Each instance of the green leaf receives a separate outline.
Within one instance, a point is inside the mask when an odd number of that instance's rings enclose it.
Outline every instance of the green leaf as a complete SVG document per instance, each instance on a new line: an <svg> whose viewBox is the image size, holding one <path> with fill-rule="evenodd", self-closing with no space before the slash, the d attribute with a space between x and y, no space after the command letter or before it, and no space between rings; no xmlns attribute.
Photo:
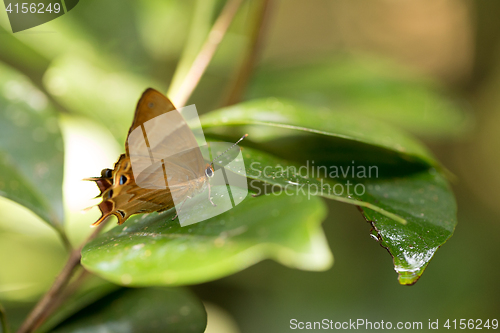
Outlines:
<svg viewBox="0 0 500 333"><path fill-rule="evenodd" d="M285 189L291 189L285 193L290 195L299 194L307 195L307 197L318 195L338 201L369 208L387 217L405 225L406 221L405 219L380 207L372 201L364 201L361 196L357 196L353 191L352 194L345 190L340 193L340 188L345 188L345 180L341 179L326 179L317 177L311 177L310 169L306 166L302 166L282 159L277 158L269 154L250 148L245 147L243 150L246 172L246 176L251 179L262 182ZM274 189L260 188L258 183L250 181L250 189L258 195ZM232 168L236 165L227 165L226 169L238 173L238 170Z"/></svg>
<svg viewBox="0 0 500 333"><path fill-rule="evenodd" d="M276 97L293 99L310 105L327 106L337 111L356 114L384 120L420 136L435 139L461 136L471 129L472 117L464 108L460 101L449 94L435 81L394 62L382 58L349 55L351 56L340 56L330 59L300 66L270 66L262 68L257 72L249 87L248 98Z"/></svg>
<svg viewBox="0 0 500 333"><path fill-rule="evenodd" d="M50 64L49 59L45 58L38 52L31 47L22 42L11 32L10 23L5 22L7 26L2 26L1 19L0 17L0 33L2 37L2 48L0 48L0 62L6 63L29 76L36 84L40 84L43 73Z"/></svg>
<svg viewBox="0 0 500 333"><path fill-rule="evenodd" d="M361 143L390 152L397 154L403 159L415 163L423 163L433 166L439 165L432 155L422 144L412 137L382 122L364 117L300 104L290 101L269 98L262 100L256 100L242 103L206 114L201 117L203 127L207 129L209 134L218 134L218 130L227 131L227 127L242 127L237 131L249 133L248 140L264 142L274 139L299 134L312 133L342 139L346 143Z"/></svg>
<svg viewBox="0 0 500 333"><path fill-rule="evenodd" d="M123 289L109 295L88 307L67 320L57 327L52 332L62 333L69 332L148 332L176 332L183 333L188 332L199 333L203 332L206 326L207 316L202 302L184 288L147 288L145 289Z"/></svg>
<svg viewBox="0 0 500 333"><path fill-rule="evenodd" d="M291 195L304 192L310 197L315 195L363 207L365 217L373 222L374 234L394 258L394 266L401 284L413 284L418 280L437 249L451 237L457 222L456 215L456 204L453 194L444 177L433 169L422 170L388 178L373 174L371 178L311 178L311 170L299 165L279 159L257 150L245 147L243 153L248 178L279 187L266 190L283 191ZM250 189L260 193L266 191L250 180ZM346 183L350 181L352 194L347 196L348 187ZM359 196L355 193L354 186L361 186L358 190ZM227 165L226 169L231 170L231 165ZM342 195L336 195L341 189Z"/></svg>
<svg viewBox="0 0 500 333"><path fill-rule="evenodd" d="M320 198L313 197L309 200L303 195L290 196L281 196L257 197L248 196L244 201L232 209L206 221L180 228L178 221L171 221L174 213L170 211L133 217L122 226L118 226L86 245L82 251L82 263L84 267L102 277L118 284L138 286L161 285L178 285L198 283L216 279L236 272L267 258L271 258L290 267L313 270L324 270L331 266L332 258L320 225L326 213L324 204ZM192 214L201 214L212 206L206 199ZM215 204L220 196L218 186L213 186L212 191ZM239 189L231 187L233 195L237 195Z"/></svg>
<svg viewBox="0 0 500 333"><path fill-rule="evenodd" d="M433 169L402 177L391 179L373 179L366 182L366 193L363 198L406 219L409 223L404 226L370 209L365 209L364 214L367 220L371 221L374 228L371 233L379 239L381 245L387 249L393 257L395 270L399 275L399 283L406 285L414 284L420 277L438 248L446 242L453 234L457 221L457 208L453 194L445 178L439 173Z"/></svg>
<svg viewBox="0 0 500 333"><path fill-rule="evenodd" d="M0 98L0 194L28 208L61 232L63 223L62 189L63 169L63 141L58 125L58 120L52 111L45 95L39 91L23 76L0 64L0 85L3 89Z"/></svg>

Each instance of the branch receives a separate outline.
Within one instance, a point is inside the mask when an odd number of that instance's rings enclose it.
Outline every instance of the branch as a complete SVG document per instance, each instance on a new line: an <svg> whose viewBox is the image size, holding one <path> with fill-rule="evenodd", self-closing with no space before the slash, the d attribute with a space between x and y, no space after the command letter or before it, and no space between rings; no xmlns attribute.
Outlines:
<svg viewBox="0 0 500 333"><path fill-rule="evenodd" d="M271 10L271 0L261 0L260 6L257 10L256 17L254 21L255 23L250 35L250 42L246 56L236 76L235 82L231 86L225 106L232 105L238 103L241 99L262 49L264 42L264 37Z"/></svg>
<svg viewBox="0 0 500 333"><path fill-rule="evenodd" d="M83 268L79 270L78 275L60 294L60 296L56 299L52 303L48 305L40 315L38 319L33 325L32 331L37 330L61 305L69 299L71 295L75 294L85 281L91 274Z"/></svg>
<svg viewBox="0 0 500 333"><path fill-rule="evenodd" d="M177 96L180 87L186 75L190 69L198 53L199 53L208 34L213 25L213 18L216 13L217 5L221 2L218 0L195 0L195 7L189 30L189 33L180 58L178 62L166 95L172 97Z"/></svg>
<svg viewBox="0 0 500 333"><path fill-rule="evenodd" d="M86 244L91 240L96 237L106 224L107 223L101 223L83 243L77 248L71 251L68 259L64 267L57 277L50 289L37 304L25 320L17 332L18 333L23 333L32 332L42 323L41 318L47 316L46 311L49 309L55 309L51 304L58 302L58 300L61 295L62 290L66 287L70 280L75 269L80 264L81 252L85 244Z"/></svg>
<svg viewBox="0 0 500 333"><path fill-rule="evenodd" d="M236 13L242 2L242 0L228 0L209 33L206 40L185 77L180 87L176 96L172 96L175 105L179 108L184 106L196 87L216 51Z"/></svg>

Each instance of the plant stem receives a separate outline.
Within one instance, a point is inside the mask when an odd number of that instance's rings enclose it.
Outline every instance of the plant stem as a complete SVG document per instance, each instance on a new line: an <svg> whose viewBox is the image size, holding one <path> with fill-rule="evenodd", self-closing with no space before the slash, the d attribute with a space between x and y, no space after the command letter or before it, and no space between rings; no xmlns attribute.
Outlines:
<svg viewBox="0 0 500 333"><path fill-rule="evenodd" d="M179 61L177 65L166 96L172 97L177 95L182 82L192 65L197 55L201 49L206 38L212 26L212 17L215 11L218 0L196 0L195 8L189 30L189 34Z"/></svg>
<svg viewBox="0 0 500 333"><path fill-rule="evenodd" d="M81 251L84 245L91 240L96 237L106 224L107 223L101 223L83 243L77 248L72 250L64 267L57 277L53 284L49 290L36 305L25 320L17 332L18 333L22 333L33 332L39 324L40 325L43 321L39 320L46 315L46 308L52 308L53 303L58 302L58 298L60 297L62 290L66 287L70 280L76 267L80 265Z"/></svg>
<svg viewBox="0 0 500 333"><path fill-rule="evenodd" d="M228 0L209 33L200 51L194 61L190 69L186 75L176 95L171 97L173 100L175 105L179 108L184 106L198 84L202 76L216 51L236 13L242 2L242 0Z"/></svg>
<svg viewBox="0 0 500 333"><path fill-rule="evenodd" d="M241 66L240 67L235 80L231 87L225 106L235 104L240 101L250 78L261 51L264 41L265 31L267 27L267 23L269 19L271 6L271 0L261 0L256 15L250 36L250 42L246 56Z"/></svg>
<svg viewBox="0 0 500 333"><path fill-rule="evenodd" d="M7 317L5 311L5 310L1 304L0 305L0 320L2 331L4 333L10 333L9 326L8 328Z"/></svg>
<svg viewBox="0 0 500 333"><path fill-rule="evenodd" d="M33 325L32 331L37 330L50 316L56 309L60 306L72 295L78 290L86 279L90 276L89 272L82 268L79 272L78 276L63 290L59 297L55 299L52 303L48 305L40 315L37 321Z"/></svg>

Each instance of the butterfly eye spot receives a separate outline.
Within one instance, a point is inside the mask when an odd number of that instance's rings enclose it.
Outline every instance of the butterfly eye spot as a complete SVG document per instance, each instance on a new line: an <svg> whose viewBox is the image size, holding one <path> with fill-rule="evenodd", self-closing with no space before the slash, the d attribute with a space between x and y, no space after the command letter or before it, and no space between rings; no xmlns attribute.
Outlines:
<svg viewBox="0 0 500 333"><path fill-rule="evenodd" d="M117 210L117 213L121 215L122 218L125 218L125 213L121 210Z"/></svg>
<svg viewBox="0 0 500 333"><path fill-rule="evenodd" d="M127 181L128 180L126 176L125 175L121 175L120 178L119 183L120 185L124 185Z"/></svg>
<svg viewBox="0 0 500 333"><path fill-rule="evenodd" d="M211 167L207 167L205 171L206 176L209 177L213 177L214 173Z"/></svg>
<svg viewBox="0 0 500 333"><path fill-rule="evenodd" d="M150 102L149 104L148 102L148 107L150 108L154 107L154 103Z"/></svg>
<svg viewBox="0 0 500 333"><path fill-rule="evenodd" d="M111 198L112 198L113 194L113 190L111 190L113 189L109 190L108 195L108 199Z"/></svg>

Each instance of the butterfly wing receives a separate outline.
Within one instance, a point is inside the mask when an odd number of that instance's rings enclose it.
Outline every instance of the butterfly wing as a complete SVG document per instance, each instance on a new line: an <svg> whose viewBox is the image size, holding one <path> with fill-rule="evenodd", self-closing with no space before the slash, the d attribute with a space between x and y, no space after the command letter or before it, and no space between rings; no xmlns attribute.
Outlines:
<svg viewBox="0 0 500 333"><path fill-rule="evenodd" d="M148 89L144 94L139 103L140 112L136 113L141 121L135 119L128 136L126 148L132 164L134 175L137 185L146 189L165 189L166 187L180 184L189 183L203 176L205 164L198 144L186 121L166 97L154 90ZM148 116L141 116L142 113L155 115L154 117Z"/></svg>
<svg viewBox="0 0 500 333"><path fill-rule="evenodd" d="M175 107L172 103L168 98L161 93L154 89L148 87L142 95L136 107L133 121L128 133L127 138L125 145L127 155L129 155L128 144L128 138L131 132L145 123L154 118L163 114L177 109Z"/></svg>
<svg viewBox="0 0 500 333"><path fill-rule="evenodd" d="M104 171L101 177L93 179L100 187L103 200L99 205L102 215L93 225L99 224L110 215L115 215L120 225L133 214L160 211L174 207L174 201L172 195L177 199L185 198L191 193L200 189L205 184L204 165L203 157L192 132L186 122L167 97L154 89L149 88L143 94L137 105L133 122L130 128L125 146L126 154L121 155L112 172L111 177L104 177Z"/></svg>
<svg viewBox="0 0 500 333"><path fill-rule="evenodd" d="M147 213L169 209L174 206L170 190L146 190L136 185L131 169L130 159L123 153L117 162L111 176L105 181L112 184L101 193L103 200L98 206L101 211L101 217L92 225L98 225L109 216L116 215L119 224L124 223L131 215L139 213Z"/></svg>

